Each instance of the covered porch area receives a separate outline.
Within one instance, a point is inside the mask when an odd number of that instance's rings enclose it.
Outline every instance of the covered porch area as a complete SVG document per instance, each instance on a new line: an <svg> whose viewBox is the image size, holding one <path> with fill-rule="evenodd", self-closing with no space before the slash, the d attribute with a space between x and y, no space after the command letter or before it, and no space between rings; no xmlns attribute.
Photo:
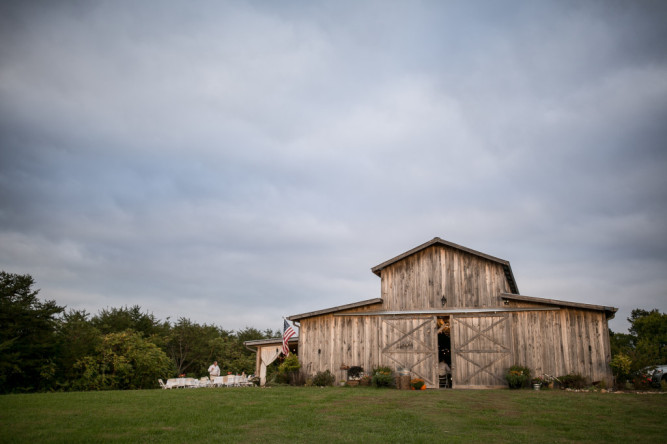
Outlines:
<svg viewBox="0 0 667 444"><path fill-rule="evenodd" d="M267 367L277 359L279 358L282 353L282 338L276 338L266 339L245 341L244 344L246 348L256 352L256 366L255 373L260 379L260 386L264 386L266 382ZM292 352L298 356L298 337L292 337L288 342L288 346L291 354Z"/></svg>

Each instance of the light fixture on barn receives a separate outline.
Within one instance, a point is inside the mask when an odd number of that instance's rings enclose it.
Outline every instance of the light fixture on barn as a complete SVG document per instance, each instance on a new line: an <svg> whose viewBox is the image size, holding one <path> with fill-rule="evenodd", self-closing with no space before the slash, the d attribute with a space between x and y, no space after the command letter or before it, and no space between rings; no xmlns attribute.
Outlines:
<svg viewBox="0 0 667 444"><path fill-rule="evenodd" d="M444 295L443 295L441 299L441 303L444 308L445 304L446 306L447 300Z"/></svg>

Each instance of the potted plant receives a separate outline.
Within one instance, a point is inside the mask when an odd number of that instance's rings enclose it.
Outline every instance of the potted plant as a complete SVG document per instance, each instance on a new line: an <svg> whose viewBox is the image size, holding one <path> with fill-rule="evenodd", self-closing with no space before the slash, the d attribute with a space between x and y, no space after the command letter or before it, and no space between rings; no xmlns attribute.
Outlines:
<svg viewBox="0 0 667 444"><path fill-rule="evenodd" d="M426 386L424 380L420 378L413 378L410 383L412 388L412 390L425 390Z"/></svg>
<svg viewBox="0 0 667 444"><path fill-rule="evenodd" d="M542 385L546 383L546 381L543 377L539 376L532 378L531 383L533 387L534 390L540 390L542 386Z"/></svg>
<svg viewBox="0 0 667 444"><path fill-rule="evenodd" d="M352 366L347 370L348 379L355 380L359 380L363 375L364 371L362 367L358 366Z"/></svg>

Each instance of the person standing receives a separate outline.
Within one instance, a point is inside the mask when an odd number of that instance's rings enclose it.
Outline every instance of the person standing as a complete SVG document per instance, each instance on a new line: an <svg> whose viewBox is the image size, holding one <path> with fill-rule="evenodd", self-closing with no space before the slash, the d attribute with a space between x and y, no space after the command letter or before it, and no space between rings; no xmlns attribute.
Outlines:
<svg viewBox="0 0 667 444"><path fill-rule="evenodd" d="M210 376L211 381L212 380L220 375L220 369L216 360L208 369L208 372Z"/></svg>

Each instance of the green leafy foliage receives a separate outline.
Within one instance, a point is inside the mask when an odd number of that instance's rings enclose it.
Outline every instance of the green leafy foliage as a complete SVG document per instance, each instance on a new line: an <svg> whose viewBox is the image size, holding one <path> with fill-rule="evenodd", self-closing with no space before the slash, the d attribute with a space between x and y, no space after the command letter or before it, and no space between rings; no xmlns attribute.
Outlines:
<svg viewBox="0 0 667 444"><path fill-rule="evenodd" d="M297 355L290 353L279 366L279 373L285 374L297 371L302 367L300 363Z"/></svg>
<svg viewBox="0 0 667 444"><path fill-rule="evenodd" d="M143 313L140 306L136 305L131 307L127 307L104 309L91 319L91 324L103 334L116 333L132 330L140 334L145 337L149 337L154 335L161 336L169 329L168 323L161 323L156 319L152 313Z"/></svg>
<svg viewBox="0 0 667 444"><path fill-rule="evenodd" d="M194 377L206 376L208 365L217 360L222 372L251 374L255 372L256 355L244 346L243 341L279 337L281 332L268 329L263 331L248 327L235 333L216 326L196 323L182 317L174 324L159 321L150 312L145 312L138 306L104 309L92 317L85 311L70 310L66 312L53 301L41 302L37 297L39 291L31 289L35 282L31 276L11 274L1 271L0 276L0 393L55 390L91 390L157 387L157 379L183 374Z"/></svg>
<svg viewBox="0 0 667 444"><path fill-rule="evenodd" d="M90 322L88 313L85 311L70 310L63 315L57 331L59 350L56 360L59 368L58 383L59 388L67 389L71 387L71 382L78 378L78 373L74 365L86 356L92 356L102 341L102 335L98 329Z"/></svg>
<svg viewBox="0 0 667 444"><path fill-rule="evenodd" d="M154 344L144 338L138 333L129 330L121 333L112 333L105 335L92 356L85 356L76 363L74 367L79 371L80 375L78 379L74 381L73 388L89 390L156 388L158 378L166 378L172 370L172 362L162 350Z"/></svg>
<svg viewBox="0 0 667 444"><path fill-rule="evenodd" d="M41 302L37 297L39 290L33 290L34 280L30 275L13 274L2 271L0 275L0 393L41 390L54 385L57 371L56 358L58 347L56 332L58 321L57 316L65 309L52 301Z"/></svg>
<svg viewBox="0 0 667 444"><path fill-rule="evenodd" d="M387 387L392 387L396 384L392 375L392 369L388 367L378 367L373 370L371 379L371 383L374 387L378 388Z"/></svg>
<svg viewBox="0 0 667 444"><path fill-rule="evenodd" d="M505 375L507 381L510 389L518 389L523 388L528 386L531 379L531 372L528 368L518 365L514 365L509 368Z"/></svg>
<svg viewBox="0 0 667 444"><path fill-rule="evenodd" d="M612 369L613 374L618 382L625 382L629 379L632 372L632 362L631 358L622 352L618 352L611 360L610 365Z"/></svg>
<svg viewBox="0 0 667 444"><path fill-rule="evenodd" d="M278 366L277 374L275 376L275 382L280 384L303 385L304 379L300 373L301 364L300 363L297 355L290 353Z"/></svg>
<svg viewBox="0 0 667 444"><path fill-rule="evenodd" d="M579 374L570 374L557 377L557 381L560 383L561 388L580 389L585 388L588 384L586 378Z"/></svg>
<svg viewBox="0 0 667 444"><path fill-rule="evenodd" d="M326 371L321 371L316 373L315 377L313 379L313 385L322 387L327 386L333 386L335 382L335 376L328 370L324 370Z"/></svg>
<svg viewBox="0 0 667 444"><path fill-rule="evenodd" d="M656 309L651 310L633 309L628 320L630 326L628 334L610 332L610 341L613 363L615 357L622 354L630 360L630 368L623 367L624 372L619 372L620 360L616 362L616 368L612 367L617 377L617 383L621 385L633 375L638 375L642 369L654 365L667 364L667 314L661 313Z"/></svg>

